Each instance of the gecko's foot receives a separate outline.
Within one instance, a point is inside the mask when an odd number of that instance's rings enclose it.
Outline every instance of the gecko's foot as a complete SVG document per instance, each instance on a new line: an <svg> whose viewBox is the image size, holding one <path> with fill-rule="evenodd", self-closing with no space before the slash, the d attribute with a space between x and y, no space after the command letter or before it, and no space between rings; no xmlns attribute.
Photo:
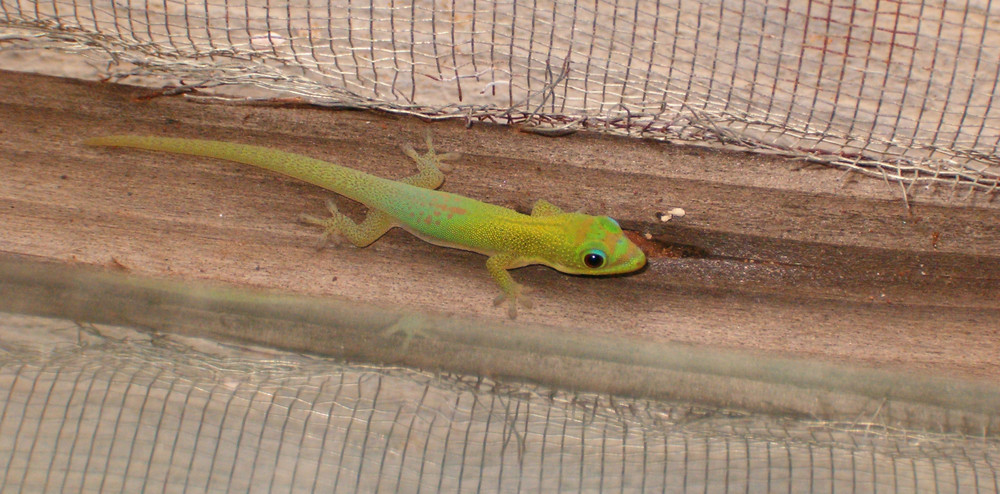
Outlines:
<svg viewBox="0 0 1000 494"><path fill-rule="evenodd" d="M338 211L339 209L334 201L331 199L326 201L326 206L331 215L329 218L321 218L307 214L301 214L298 219L303 223L321 227L323 231L316 246L317 251L322 249L332 242L337 245L341 243L339 240L341 237L338 219L344 215Z"/></svg>
<svg viewBox="0 0 1000 494"><path fill-rule="evenodd" d="M531 298L526 295L531 289L522 285L515 285L510 292L501 293L494 301L494 306L499 306L506 301L508 305L508 315L510 319L515 319L517 315L518 305L522 306L530 310L534 305Z"/></svg>
<svg viewBox="0 0 1000 494"><path fill-rule="evenodd" d="M301 214L298 219L303 223L322 227L324 230L315 246L316 250L321 250L331 243L331 234L337 232L336 228L331 225L332 219L325 219L306 214ZM335 235L333 238L337 238Z"/></svg>
<svg viewBox="0 0 1000 494"><path fill-rule="evenodd" d="M442 172L447 173L451 171L453 167L444 162L457 159L461 156L460 153L451 152L438 154L434 149L430 132L425 136L425 141L427 148L427 152L421 156L413 147L408 144L402 145L402 150L405 154L416 162L421 169L428 168L439 170Z"/></svg>

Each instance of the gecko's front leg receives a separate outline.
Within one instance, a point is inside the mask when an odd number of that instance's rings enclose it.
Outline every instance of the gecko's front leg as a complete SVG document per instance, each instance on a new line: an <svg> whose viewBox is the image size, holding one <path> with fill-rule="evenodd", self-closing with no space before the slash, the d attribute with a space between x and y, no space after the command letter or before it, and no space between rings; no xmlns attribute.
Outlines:
<svg viewBox="0 0 1000 494"><path fill-rule="evenodd" d="M518 305L522 305L526 308L531 309L533 304L530 298L525 295L531 289L514 281L512 277L507 270L523 266L523 260L512 254L498 254L489 257L486 264L489 272L501 289L502 293L494 300L494 305L498 306L506 301L508 305L508 314L511 319L516 318Z"/></svg>

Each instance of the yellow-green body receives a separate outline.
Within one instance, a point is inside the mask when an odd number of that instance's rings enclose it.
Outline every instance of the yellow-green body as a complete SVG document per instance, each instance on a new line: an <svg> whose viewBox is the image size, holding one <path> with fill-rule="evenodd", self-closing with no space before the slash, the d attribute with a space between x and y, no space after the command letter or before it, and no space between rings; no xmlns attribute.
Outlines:
<svg viewBox="0 0 1000 494"><path fill-rule="evenodd" d="M111 136L86 140L87 145L127 147L217 158L253 165L303 180L367 205L370 213L359 224L338 211L332 202L328 204L333 217L326 219L303 217L309 222L326 227L326 233L339 232L360 248L369 244L394 227L400 227L433 244L472 251L489 256L486 266L504 293L495 302L509 301L509 316L515 317L518 301L529 306L522 286L514 282L507 270L531 264L543 264L566 273L596 275L624 273L640 269L646 262L641 250L625 237L617 223L608 217L565 212L544 201L537 201L530 215L435 189L443 183L444 175L439 169L442 160L452 156L435 154L428 137L428 152L421 156L408 147L404 152L416 161L421 173L397 182L309 157L256 146L195 139L131 136Z"/></svg>

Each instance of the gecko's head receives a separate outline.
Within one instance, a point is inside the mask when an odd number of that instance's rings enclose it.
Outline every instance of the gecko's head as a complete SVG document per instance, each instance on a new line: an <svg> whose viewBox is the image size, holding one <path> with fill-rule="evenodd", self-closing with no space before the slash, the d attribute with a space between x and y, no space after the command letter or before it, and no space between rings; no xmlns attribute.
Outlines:
<svg viewBox="0 0 1000 494"><path fill-rule="evenodd" d="M607 275L631 272L642 268L646 263L646 258L642 250L625 236L617 222L606 216L590 216L571 212L571 222L570 237L575 237L572 246L562 257L558 266L552 266L565 273L587 275Z"/></svg>

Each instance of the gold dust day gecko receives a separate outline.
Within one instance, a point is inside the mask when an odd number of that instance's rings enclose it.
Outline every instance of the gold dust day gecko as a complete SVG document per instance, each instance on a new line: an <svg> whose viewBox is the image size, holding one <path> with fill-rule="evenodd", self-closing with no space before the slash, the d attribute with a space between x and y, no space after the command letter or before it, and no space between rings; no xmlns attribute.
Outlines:
<svg viewBox="0 0 1000 494"><path fill-rule="evenodd" d="M432 244L476 252L488 256L486 268L503 292L494 300L497 306L507 300L509 317L516 317L518 304L531 308L526 288L514 281L507 270L534 264L542 264L568 274L601 275L625 273L640 269L647 262L644 253L625 236L616 221L608 217L565 212L543 200L537 200L530 215L436 189L444 182L444 175L439 168L442 160L454 158L453 154L435 154L429 135L427 139L428 152L422 155L407 146L403 151L416 162L419 172L398 182L305 156L257 146L196 139L120 135L88 139L84 143L91 146L126 147L216 158L252 165L290 176L324 188L364 204L370 209L366 218L358 224L342 213L331 200L327 204L332 216L326 220L303 215L304 221L325 227L324 238L333 233L340 233L358 248L369 245L394 227L400 227Z"/></svg>

